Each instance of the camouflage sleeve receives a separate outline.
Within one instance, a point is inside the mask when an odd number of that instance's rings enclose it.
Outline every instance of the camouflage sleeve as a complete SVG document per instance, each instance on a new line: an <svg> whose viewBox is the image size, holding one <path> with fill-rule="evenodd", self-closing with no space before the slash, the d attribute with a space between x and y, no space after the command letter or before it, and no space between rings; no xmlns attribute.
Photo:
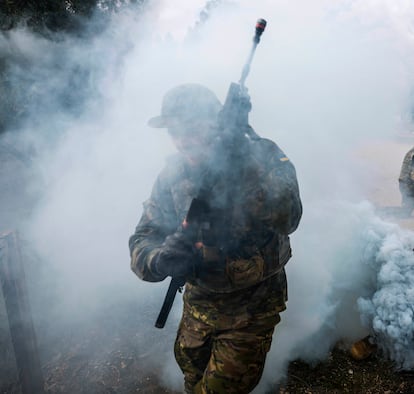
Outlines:
<svg viewBox="0 0 414 394"><path fill-rule="evenodd" d="M254 215L266 228L273 229L282 234L290 234L297 228L302 214L302 207L296 173L294 166L279 147L268 139L262 142L263 147L259 151L261 155L255 157L259 165L259 173L256 177L256 190L247 191L254 196L255 204Z"/></svg>
<svg viewBox="0 0 414 394"><path fill-rule="evenodd" d="M154 267L154 263L156 255L160 251L161 245L164 241L166 236L174 232L177 227L171 195L168 188L159 177L154 185L150 199L144 202L143 207L143 213L134 233L129 240L129 246L131 257L131 269L138 277L146 281L155 282L162 281L165 277L158 274Z"/></svg>
<svg viewBox="0 0 414 394"><path fill-rule="evenodd" d="M399 188L402 198L402 206L412 209L414 205L414 148L410 149L404 157L398 181L399 181Z"/></svg>
<svg viewBox="0 0 414 394"><path fill-rule="evenodd" d="M295 168L288 158L283 153L283 156L275 155L270 164L275 164L268 173L266 179L268 201L270 209L272 221L282 234L289 234L296 230L302 215L302 206L299 191Z"/></svg>
<svg viewBox="0 0 414 394"><path fill-rule="evenodd" d="M408 183L406 184L414 183L413 175L414 165L414 148L412 148L412 149L408 151L404 157L401 169L399 178L399 182Z"/></svg>

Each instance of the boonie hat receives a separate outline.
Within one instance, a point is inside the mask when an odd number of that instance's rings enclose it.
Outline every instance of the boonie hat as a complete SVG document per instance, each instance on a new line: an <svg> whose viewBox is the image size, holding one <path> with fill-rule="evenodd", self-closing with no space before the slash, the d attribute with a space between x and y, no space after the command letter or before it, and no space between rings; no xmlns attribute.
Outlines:
<svg viewBox="0 0 414 394"><path fill-rule="evenodd" d="M177 86L169 90L164 96L161 109L161 115L151 118L148 122L148 126L156 128L166 128L178 122L182 123L194 120L215 120L222 106L215 94L211 90L200 84L191 83Z"/></svg>

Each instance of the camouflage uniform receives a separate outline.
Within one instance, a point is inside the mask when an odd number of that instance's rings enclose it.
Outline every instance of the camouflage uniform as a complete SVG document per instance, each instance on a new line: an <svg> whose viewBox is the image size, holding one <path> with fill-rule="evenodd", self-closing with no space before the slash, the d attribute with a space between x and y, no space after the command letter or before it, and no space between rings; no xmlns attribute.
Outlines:
<svg viewBox="0 0 414 394"><path fill-rule="evenodd" d="M411 213L414 208L414 147L408 151L403 160L403 161L399 178L399 187L402 197L402 207Z"/></svg>
<svg viewBox="0 0 414 394"><path fill-rule="evenodd" d="M266 139L251 140L249 157L245 161L249 163L237 185L229 185L219 181L212 189L210 201L218 200L225 190L232 187L235 196L229 220L225 223L230 237L239 240L238 249L227 255L221 255L212 247L205 246L200 270L197 275L187 280L184 296L184 309L175 344L175 357L184 374L186 392L191 393L250 393L258 383L262 373L266 355L270 348L274 327L280 320L279 313L286 308L287 285L284 267L291 254L288 234L295 230L299 222L302 210L294 167L277 145ZM174 233L185 218L191 202L199 190L200 169L191 167L178 156L171 160L155 182L150 199L145 202L143 214L134 234L130 237L131 268L142 280L157 281L163 280L154 268L154 259L167 235Z"/></svg>

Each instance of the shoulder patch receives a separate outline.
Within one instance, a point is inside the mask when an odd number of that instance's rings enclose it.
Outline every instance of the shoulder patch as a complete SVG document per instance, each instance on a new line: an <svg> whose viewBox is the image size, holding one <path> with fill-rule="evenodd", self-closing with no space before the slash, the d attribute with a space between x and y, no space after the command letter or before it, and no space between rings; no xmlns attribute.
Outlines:
<svg viewBox="0 0 414 394"><path fill-rule="evenodd" d="M286 157L281 157L279 160L283 162L288 161L290 160Z"/></svg>

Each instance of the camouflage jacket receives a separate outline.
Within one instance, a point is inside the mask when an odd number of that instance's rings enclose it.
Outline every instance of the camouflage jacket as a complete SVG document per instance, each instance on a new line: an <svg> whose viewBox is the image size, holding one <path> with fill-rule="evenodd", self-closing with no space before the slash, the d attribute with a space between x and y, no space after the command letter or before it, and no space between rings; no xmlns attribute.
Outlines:
<svg viewBox="0 0 414 394"><path fill-rule="evenodd" d="M414 188L414 148L411 148L406 154L403 160L403 161L400 173L399 180L400 183L404 183L412 189Z"/></svg>
<svg viewBox="0 0 414 394"><path fill-rule="evenodd" d="M290 244L288 235L296 229L302 214L302 208L294 166L276 144L269 140L261 138L250 142L248 155L243 158L243 171L237 173L238 177L231 182L224 177L217 179L210 189L208 202L226 217L220 223L213 225L211 231L225 231L224 235L218 238L226 241L231 247L221 247L224 245L206 245L202 238L203 245L201 267L196 276L188 279L191 284L215 292L231 292L254 285L281 271L291 256ZM192 200L199 195L203 170L190 166L178 155L169 161L155 182L151 196L144 204L143 212L134 234L130 237L129 244L131 255L131 269L142 279L148 281L160 281L166 278L159 276L153 268L154 258L160 249L166 236L175 232L185 219ZM225 210L220 211L220 205L224 195L229 196Z"/></svg>

